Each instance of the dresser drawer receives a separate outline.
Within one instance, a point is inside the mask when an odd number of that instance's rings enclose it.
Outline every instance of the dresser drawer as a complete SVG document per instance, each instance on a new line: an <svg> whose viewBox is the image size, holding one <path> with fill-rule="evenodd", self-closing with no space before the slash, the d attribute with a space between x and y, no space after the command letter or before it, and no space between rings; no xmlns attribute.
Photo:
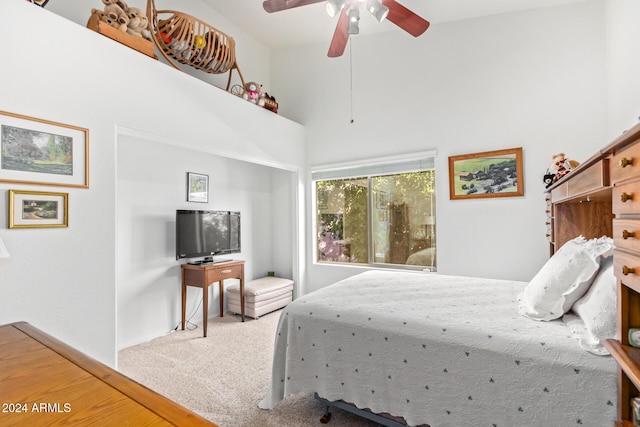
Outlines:
<svg viewBox="0 0 640 427"><path fill-rule="evenodd" d="M614 155L613 160L613 166L611 175L613 182L617 182L640 177L640 144L636 143Z"/></svg>
<svg viewBox="0 0 640 427"><path fill-rule="evenodd" d="M234 265L232 266L226 266L210 270L207 271L207 278L209 283L216 282L226 279L231 278L240 278L242 273L243 265Z"/></svg>
<svg viewBox="0 0 640 427"><path fill-rule="evenodd" d="M640 182L633 182L635 183L626 184L614 187L612 191L612 202L613 204L612 209L614 214L640 214Z"/></svg>
<svg viewBox="0 0 640 427"><path fill-rule="evenodd" d="M640 257L624 252L616 250L614 256L614 275L626 285L637 291L640 290Z"/></svg>
<svg viewBox="0 0 640 427"><path fill-rule="evenodd" d="M613 219L613 235L614 243L616 248L621 248L640 252L640 219Z"/></svg>
<svg viewBox="0 0 640 427"><path fill-rule="evenodd" d="M576 179L572 179L567 182L568 186L568 196L570 197L600 190L610 185L609 180L609 159L603 159L590 166L586 169L578 172L579 174Z"/></svg>

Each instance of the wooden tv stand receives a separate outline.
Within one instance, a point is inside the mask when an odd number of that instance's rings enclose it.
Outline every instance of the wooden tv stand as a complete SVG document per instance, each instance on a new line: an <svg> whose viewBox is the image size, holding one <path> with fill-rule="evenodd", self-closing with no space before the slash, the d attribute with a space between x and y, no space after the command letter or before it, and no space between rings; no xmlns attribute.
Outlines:
<svg viewBox="0 0 640 427"><path fill-rule="evenodd" d="M235 260L223 262L196 265L190 264L182 264L181 272L182 280L182 330L185 329L186 297L186 286L202 287L203 297L203 336L207 337L208 303L208 294L209 286L215 282L219 282L220 306L220 317L223 317L224 305L224 279L239 279L240 283L241 313L242 322L245 322L244 301L244 260Z"/></svg>

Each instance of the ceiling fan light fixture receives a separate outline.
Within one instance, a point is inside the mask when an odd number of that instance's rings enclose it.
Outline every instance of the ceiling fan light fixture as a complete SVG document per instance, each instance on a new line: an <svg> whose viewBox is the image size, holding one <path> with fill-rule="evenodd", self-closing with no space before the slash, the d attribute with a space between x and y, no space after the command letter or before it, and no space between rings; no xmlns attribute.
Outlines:
<svg viewBox="0 0 640 427"><path fill-rule="evenodd" d="M367 5L367 10L381 23L387 16L389 12L389 8L380 3L378 0L368 0Z"/></svg>
<svg viewBox="0 0 640 427"><path fill-rule="evenodd" d="M331 17L335 17L345 6L346 4L346 0L328 0L326 3L326 10L327 14Z"/></svg>
<svg viewBox="0 0 640 427"><path fill-rule="evenodd" d="M359 34L359 21L360 17L358 8L352 8L348 11L349 21L348 19L347 33L352 35Z"/></svg>

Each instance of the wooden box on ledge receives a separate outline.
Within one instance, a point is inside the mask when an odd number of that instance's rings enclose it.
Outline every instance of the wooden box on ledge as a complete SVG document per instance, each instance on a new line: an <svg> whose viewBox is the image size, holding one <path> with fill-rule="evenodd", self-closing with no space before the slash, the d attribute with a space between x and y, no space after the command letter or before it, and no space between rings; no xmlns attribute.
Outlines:
<svg viewBox="0 0 640 427"><path fill-rule="evenodd" d="M92 14L87 24L87 28L88 28L114 40L157 60L154 50L154 45L152 41L125 33L115 28L110 26L106 23L99 20L99 18L96 14Z"/></svg>

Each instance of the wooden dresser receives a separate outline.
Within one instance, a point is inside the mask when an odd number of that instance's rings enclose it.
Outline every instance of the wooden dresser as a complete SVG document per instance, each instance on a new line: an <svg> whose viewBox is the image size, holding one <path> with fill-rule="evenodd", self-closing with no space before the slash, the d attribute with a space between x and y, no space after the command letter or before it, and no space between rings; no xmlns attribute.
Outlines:
<svg viewBox="0 0 640 427"><path fill-rule="evenodd" d="M50 426L57 425L80 426L214 426L216 425L172 401L160 395L24 322L0 326L0 426Z"/></svg>
<svg viewBox="0 0 640 427"><path fill-rule="evenodd" d="M547 196L547 225L552 254L571 238L581 234L586 238L593 238L605 235L613 237L616 248L614 255L614 266L618 289L617 320L618 327L617 340L606 340L606 345L618 364L618 427L632 427L631 399L640 395L640 349L629 346L628 334L629 328L640 328L640 123L626 132L551 187Z"/></svg>

